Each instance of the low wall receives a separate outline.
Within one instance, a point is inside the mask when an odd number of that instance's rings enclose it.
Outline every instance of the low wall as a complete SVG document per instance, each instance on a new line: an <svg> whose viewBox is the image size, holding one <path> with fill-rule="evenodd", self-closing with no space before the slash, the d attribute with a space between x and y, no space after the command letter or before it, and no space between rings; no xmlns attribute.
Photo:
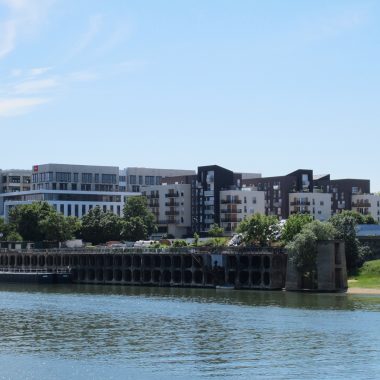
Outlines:
<svg viewBox="0 0 380 380"><path fill-rule="evenodd" d="M0 268L15 268L27 270L43 269L49 271L65 268L71 268L74 283L162 286L197 287L214 287L220 285L233 285L237 288L246 289L282 289L285 284L287 254L274 251L261 250L257 251L237 251L229 250L218 252L203 252L195 250L166 251L150 249L116 250L112 249L95 251L83 250L52 250L42 251L24 250L15 251L4 250L0 251Z"/></svg>

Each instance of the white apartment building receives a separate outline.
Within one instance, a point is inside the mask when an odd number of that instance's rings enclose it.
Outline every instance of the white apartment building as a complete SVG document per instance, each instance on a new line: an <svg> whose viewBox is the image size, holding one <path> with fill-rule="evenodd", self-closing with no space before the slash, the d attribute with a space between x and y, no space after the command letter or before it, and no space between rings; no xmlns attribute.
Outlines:
<svg viewBox="0 0 380 380"><path fill-rule="evenodd" d="M32 191L14 193L0 194L0 198L3 202L2 216L7 220L11 209L17 205L30 204L39 201L44 201L53 206L57 211L66 216L74 216L80 218L89 212L93 208L98 206L104 211L109 211L121 216L124 204L128 196L135 196L136 193L106 192L69 191L57 190L30 190Z"/></svg>
<svg viewBox="0 0 380 380"><path fill-rule="evenodd" d="M226 235L232 235L241 221L254 214L265 214L265 192L257 190L253 188L244 188L239 190L224 190L220 191L220 225L224 230Z"/></svg>
<svg viewBox="0 0 380 380"><path fill-rule="evenodd" d="M128 167L120 171L120 186L128 192L140 192L142 186L153 186L161 184L161 179L165 177L173 177L180 176L195 175L195 170L168 169L150 168L132 167Z"/></svg>
<svg viewBox="0 0 380 380"><path fill-rule="evenodd" d="M322 221L326 221L331 217L332 213L332 209L331 194L327 193L315 192L311 193L299 192L289 193L289 214L308 214L314 219Z"/></svg>
<svg viewBox="0 0 380 380"><path fill-rule="evenodd" d="M120 216L126 199L129 195L137 195L119 191L119 168L107 166L74 165L60 164L46 164L44 165L34 165L32 169L31 184L31 190L25 191L6 193L0 194L0 214L7 220L11 208L21 204L28 204L38 201L45 201L51 205L59 212L66 216L75 216L80 218L93 208L98 206L105 211L110 211Z"/></svg>
<svg viewBox="0 0 380 380"><path fill-rule="evenodd" d="M380 196L373 194L353 194L352 197L352 204L351 202L352 211L355 211L363 215L370 215L374 218L376 222L380 222Z"/></svg>
<svg viewBox="0 0 380 380"><path fill-rule="evenodd" d="M156 217L156 221L159 229L159 234L170 234L177 238L180 238L189 234L190 233L192 223L191 218L191 184L169 184L163 185L146 186L142 187L142 195L147 197L148 205L153 213Z"/></svg>

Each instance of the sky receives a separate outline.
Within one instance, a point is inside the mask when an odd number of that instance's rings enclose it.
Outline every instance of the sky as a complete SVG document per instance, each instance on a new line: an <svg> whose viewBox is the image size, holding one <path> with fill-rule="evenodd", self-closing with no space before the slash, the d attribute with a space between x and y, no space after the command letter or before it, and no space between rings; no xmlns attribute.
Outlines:
<svg viewBox="0 0 380 380"><path fill-rule="evenodd" d="M31 168L33 164L58 163L192 169L202 165L217 164L237 172L260 172L264 176L284 175L299 168L313 169L315 174L330 173L332 178L370 178L372 191L380 191L379 157L380 127L380 0L330 0L326 1L282 0L150 0L0 0L0 168Z"/></svg>

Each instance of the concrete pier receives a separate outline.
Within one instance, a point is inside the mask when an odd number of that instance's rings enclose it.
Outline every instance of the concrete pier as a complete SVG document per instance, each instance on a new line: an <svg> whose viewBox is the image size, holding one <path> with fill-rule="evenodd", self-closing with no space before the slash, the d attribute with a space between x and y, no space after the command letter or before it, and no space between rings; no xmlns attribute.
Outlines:
<svg viewBox="0 0 380 380"><path fill-rule="evenodd" d="M285 285L287 255L278 250L262 249L243 250L231 249L222 249L217 252L198 249L133 249L124 249L40 250L0 250L0 268L40 269L54 270L62 268L70 268L72 272L73 282L87 284L107 284L184 287L211 287L227 285L231 285L239 289L282 289Z"/></svg>

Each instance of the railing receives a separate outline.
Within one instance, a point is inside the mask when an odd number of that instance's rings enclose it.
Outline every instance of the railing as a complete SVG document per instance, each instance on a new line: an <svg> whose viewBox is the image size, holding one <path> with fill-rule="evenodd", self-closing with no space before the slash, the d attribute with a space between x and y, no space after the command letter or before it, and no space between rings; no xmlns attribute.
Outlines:
<svg viewBox="0 0 380 380"><path fill-rule="evenodd" d="M371 203L367 201L363 201L365 202L352 202L352 207L364 207L368 208L371 207Z"/></svg>
<svg viewBox="0 0 380 380"><path fill-rule="evenodd" d="M179 206L179 202L165 202L165 206L168 207L177 207Z"/></svg>
<svg viewBox="0 0 380 380"><path fill-rule="evenodd" d="M179 211L165 211L165 215L170 216L170 215L174 216L179 215Z"/></svg>
<svg viewBox="0 0 380 380"><path fill-rule="evenodd" d="M302 201L294 201L290 202L290 205L293 206L309 206L310 204L310 202Z"/></svg>
<svg viewBox="0 0 380 380"><path fill-rule="evenodd" d="M212 247L204 246L198 247L192 246L194 247L185 247L179 248L175 247L163 248L137 247L129 248L110 248L106 247L102 248L67 248L40 250L36 249L24 250L13 250L9 251L3 248L0 253L8 253L13 254L18 253L23 254L27 253L36 254L84 254L82 255L95 254L145 254L159 253L162 254L174 254L178 253L183 254L197 254L195 253L203 254L212 253L216 250L220 253L240 253L244 252L247 253L251 252L256 253L286 253L283 248L271 247L250 246L226 247ZM63 267L62 268L50 269L37 269L35 270L49 272L56 270L68 271L72 269ZM9 270L8 266L2 269ZM28 270L30 268L24 268Z"/></svg>
<svg viewBox="0 0 380 380"><path fill-rule="evenodd" d="M222 199L221 202L221 204L241 204L242 202L242 200L234 199Z"/></svg>
<svg viewBox="0 0 380 380"><path fill-rule="evenodd" d="M242 213L242 209L223 209L219 212L226 214L235 214Z"/></svg>
<svg viewBox="0 0 380 380"><path fill-rule="evenodd" d="M165 194L165 197L168 198L175 198L180 196L178 192L176 193L171 193Z"/></svg>

